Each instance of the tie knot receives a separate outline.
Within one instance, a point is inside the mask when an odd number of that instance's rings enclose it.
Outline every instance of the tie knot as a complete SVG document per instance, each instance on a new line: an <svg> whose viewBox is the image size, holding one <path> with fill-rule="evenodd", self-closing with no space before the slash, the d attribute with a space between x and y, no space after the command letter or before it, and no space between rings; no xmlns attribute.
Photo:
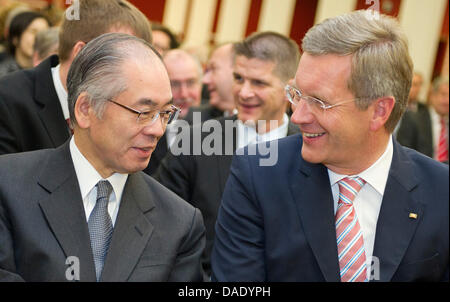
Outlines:
<svg viewBox="0 0 450 302"><path fill-rule="evenodd" d="M109 198L109 196L112 190L112 187L109 181L105 180L101 180L103 181L99 181L96 186L97 186L97 201L101 200L99 199L104 199L108 200Z"/></svg>
<svg viewBox="0 0 450 302"><path fill-rule="evenodd" d="M362 178L358 177L346 177L338 182L339 188L339 202L342 202L347 204L351 204L353 201L357 193L361 190L362 186L366 183Z"/></svg>

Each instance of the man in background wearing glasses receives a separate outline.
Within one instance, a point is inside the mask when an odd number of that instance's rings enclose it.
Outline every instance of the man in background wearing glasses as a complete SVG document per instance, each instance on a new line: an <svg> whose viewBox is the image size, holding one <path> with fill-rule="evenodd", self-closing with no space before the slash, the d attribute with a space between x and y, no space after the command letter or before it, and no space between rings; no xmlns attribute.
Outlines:
<svg viewBox="0 0 450 302"><path fill-rule="evenodd" d="M293 109L292 122L298 125L302 134L278 140L279 160L275 166L259 166L259 156L235 156L220 207L216 225L216 237L212 257L212 279L220 281L338 281L346 282L363 281L437 281L449 279L449 185L449 172L448 167L401 146L392 138L392 132L406 107L413 69L405 36L394 19L380 14L376 17L365 11L358 11L326 20L309 30L302 42L303 53L293 85L285 88Z"/></svg>
<svg viewBox="0 0 450 302"><path fill-rule="evenodd" d="M203 281L200 259L205 243L204 227L201 213L141 171L148 165L151 155L168 124L175 119L179 110L173 104L168 75L160 56L147 42L130 35L113 33L100 36L85 46L72 63L67 79L69 112L74 133L73 137L59 148L0 156L0 280L57 281Z"/></svg>

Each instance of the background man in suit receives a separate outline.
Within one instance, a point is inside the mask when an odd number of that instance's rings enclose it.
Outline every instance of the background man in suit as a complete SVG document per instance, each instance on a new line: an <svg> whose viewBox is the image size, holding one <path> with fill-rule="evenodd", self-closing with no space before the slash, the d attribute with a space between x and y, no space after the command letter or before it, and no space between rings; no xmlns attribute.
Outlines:
<svg viewBox="0 0 450 302"><path fill-rule="evenodd" d="M201 213L151 178L140 171L146 167L159 138L177 110L171 103L172 98L169 79L160 56L148 43L131 35L113 33L100 36L84 47L71 66L67 80L70 115L75 135L60 148L0 156L0 241L0 279L22 279L28 281L64 281L68 278L66 258L73 256L79 259L79 280L87 281L203 281L200 257L204 248L204 229Z"/></svg>
<svg viewBox="0 0 450 302"><path fill-rule="evenodd" d="M417 112L419 108L425 107L425 104L420 101L419 98L420 94L423 84L423 77L421 73L417 71L414 71L412 81L411 87L408 99L408 110L412 112Z"/></svg>
<svg viewBox="0 0 450 302"><path fill-rule="evenodd" d="M233 95L238 112L237 116L208 121L203 124L194 125L192 129L190 154L175 155L171 152L164 158L155 177L164 185L193 205L201 209L205 221L207 244L202 262L206 271L210 273L210 258L214 237L214 227L225 183L228 176L233 152L253 142L273 140L299 132L298 127L290 123L285 111L287 102L284 91L285 84L294 77L299 57L299 50L297 44L288 38L279 34L270 32L264 32L252 35L243 41L234 45L235 53ZM193 150L197 145L193 138L193 134L201 131L202 135L200 142L202 147L206 147L209 135L217 135L218 140L214 142L213 148L218 148L221 152L209 154L207 150L203 150L197 155ZM227 127L227 123L231 124L235 127ZM214 123L217 127L210 128Z"/></svg>
<svg viewBox="0 0 450 302"><path fill-rule="evenodd" d="M419 107L418 111L414 113L405 114L400 127L397 138L400 143L405 146L416 150L441 162L448 163L448 128L449 106L449 81L448 77L438 77L433 82L428 106Z"/></svg>
<svg viewBox="0 0 450 302"><path fill-rule="evenodd" d="M233 116L235 109L235 105L232 92L233 76L233 64L234 60L233 45L232 43L227 43L217 47L212 51L202 80L204 85L206 85L209 95L209 103L198 107L191 107L185 119L190 124L194 123L193 116L193 112L200 112L200 122L215 118Z"/></svg>
<svg viewBox="0 0 450 302"><path fill-rule="evenodd" d="M297 70L294 87L287 86L287 93L294 110L291 120L300 127L302 134L285 138L278 142L279 161L274 167L259 166L259 156L235 156L223 197L216 224L216 237L212 257L212 279L220 281L363 281L373 277L382 281L431 281L448 280L449 258L449 172L448 167L401 146L393 139L391 134L406 107L412 74L412 65L405 36L393 18L382 15L375 17L367 11L357 11L326 20L309 30L302 42L303 53Z"/></svg>
<svg viewBox="0 0 450 302"><path fill-rule="evenodd" d="M68 71L74 58L87 42L104 33L111 32L121 32L133 34L151 43L151 32L150 25L146 17L135 7L125 0L110 1L98 0L79 0L79 14L83 21L65 17L62 25L59 44L59 56L52 56L33 69L21 71L7 76L0 80L0 144L0 154L20 152L57 147L64 143L71 135L66 121L69 117L67 101L66 79Z"/></svg>

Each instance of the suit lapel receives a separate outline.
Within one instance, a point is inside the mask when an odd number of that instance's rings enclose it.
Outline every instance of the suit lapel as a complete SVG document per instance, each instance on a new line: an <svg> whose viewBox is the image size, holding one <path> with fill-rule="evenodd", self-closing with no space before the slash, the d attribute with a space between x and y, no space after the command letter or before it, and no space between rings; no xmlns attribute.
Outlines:
<svg viewBox="0 0 450 302"><path fill-rule="evenodd" d="M148 185L145 181L140 173L129 175L127 182L125 186L115 227L110 247L106 258L102 275L102 281L126 281L129 277L148 243L154 227L145 215L146 213L154 208L154 204L152 201L154 197L153 193L148 189Z"/></svg>
<svg viewBox="0 0 450 302"><path fill-rule="evenodd" d="M52 56L36 68L35 79L35 86L34 97L37 103L39 103L41 108L38 112L40 118L54 146L57 147L63 144L70 136L68 129L54 85L51 72L51 68L57 66L58 62L58 56Z"/></svg>
<svg viewBox="0 0 450 302"><path fill-rule="evenodd" d="M394 151L393 158L389 174L377 223L375 243L373 255L379 258L380 270L380 281L390 281L393 275L397 269L403 257L416 229L424 213L424 206L420 203L420 199L418 191L419 182L415 175L413 168L414 164L409 158L397 142L394 141ZM417 214L417 219L410 218L408 213L413 213Z"/></svg>
<svg viewBox="0 0 450 302"><path fill-rule="evenodd" d="M79 186L70 155L69 148L69 142L55 150L53 154L48 159L48 163L39 178L38 183L49 193L46 197L39 200L39 204L48 222L49 226L60 245L66 257L75 256L79 258L81 267L80 272L80 277L81 281L95 281L96 279L88 229Z"/></svg>
<svg viewBox="0 0 450 302"><path fill-rule="evenodd" d="M293 174L289 177L290 181L290 188L295 201L302 225L309 244L326 281L340 281L339 272L339 267L337 254L336 237L334 221L334 206L329 179L326 167L322 165L317 165L308 163L302 160L299 155L299 160Z"/></svg>

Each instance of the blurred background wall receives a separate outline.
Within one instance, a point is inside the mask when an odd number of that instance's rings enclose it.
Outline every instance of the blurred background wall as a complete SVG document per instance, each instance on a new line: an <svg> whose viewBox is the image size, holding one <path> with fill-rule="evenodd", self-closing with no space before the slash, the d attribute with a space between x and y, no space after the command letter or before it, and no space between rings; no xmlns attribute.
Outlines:
<svg viewBox="0 0 450 302"><path fill-rule="evenodd" d="M423 74L425 83L429 83L435 76L449 73L449 5L448 0L293 0L129 0L145 13L151 21L161 23L171 29L179 38L182 43L182 47L194 50L203 60L207 55L210 47L223 42L241 40L253 32L258 31L272 30L289 36L300 44L305 33L310 27L326 18L334 16L357 9L373 8L398 18L409 38L410 50L416 70ZM70 4L72 0L28 0L28 2L40 3L44 2L53 3L60 2L66 6ZM421 99L426 99L427 87L423 87Z"/></svg>

